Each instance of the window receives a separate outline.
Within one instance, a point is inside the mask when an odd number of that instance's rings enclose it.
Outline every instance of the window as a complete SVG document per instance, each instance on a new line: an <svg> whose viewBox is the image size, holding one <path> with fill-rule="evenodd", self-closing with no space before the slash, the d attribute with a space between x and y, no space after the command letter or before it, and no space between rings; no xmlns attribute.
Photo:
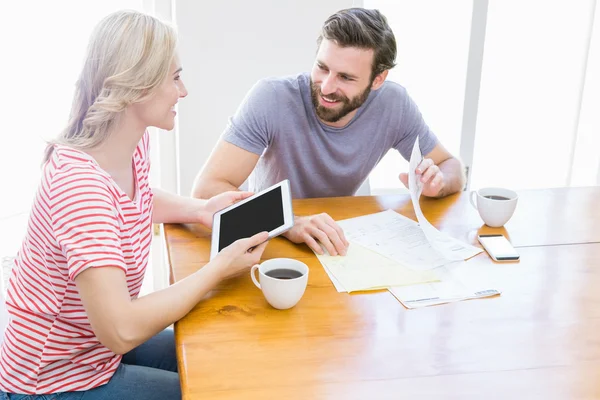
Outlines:
<svg viewBox="0 0 600 400"><path fill-rule="evenodd" d="M397 66L390 71L387 78L404 86L419 108L426 122L439 139L451 153L458 155L460 144L462 115L469 44L471 13L473 0L429 0L425 1L397 0L365 0L365 7L379 9L386 17L396 37L398 51ZM404 187L398 179L399 172L407 172L408 164L397 151L391 150L371 174L370 179L371 193L376 194L392 192Z"/></svg>
<svg viewBox="0 0 600 400"><path fill-rule="evenodd" d="M504 186L516 189L568 186L574 142L577 136L581 94L588 48L588 37L590 32L593 1L531 1L503 0L489 2L478 117L473 165L472 187Z"/></svg>
<svg viewBox="0 0 600 400"><path fill-rule="evenodd" d="M449 151L469 162L471 187L504 186L519 189L564 186L594 185L600 183L600 134L600 118L595 110L600 100L600 27L592 28L600 23L599 11L595 0L570 1L516 0L447 1L439 0L364 0L364 7L380 9L386 16L396 35L398 46L398 66L390 72L389 78L405 86L420 108L426 121ZM408 164L395 152L390 152L370 176L373 193L384 193L400 187L397 178L399 172L406 170ZM477 122L473 138L462 125L465 100L465 83L474 78L481 89L474 94L476 110L467 110ZM478 72L467 67L467 59L480 56ZM485 36L470 31L472 22L485 27ZM483 56L477 55L472 48L478 40L483 41Z"/></svg>

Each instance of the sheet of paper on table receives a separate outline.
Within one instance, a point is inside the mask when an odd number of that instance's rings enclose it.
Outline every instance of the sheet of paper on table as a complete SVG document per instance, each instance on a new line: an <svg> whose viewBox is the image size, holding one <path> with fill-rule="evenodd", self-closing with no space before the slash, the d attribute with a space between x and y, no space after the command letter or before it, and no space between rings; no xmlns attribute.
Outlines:
<svg viewBox="0 0 600 400"><path fill-rule="evenodd" d="M477 279L476 274L472 274L467 278L461 278L458 270L463 266L454 264L447 267L442 267L435 270L441 281L415 285L398 287L390 287L388 290L407 308L412 309L465 300L489 297L500 295L501 291L490 287L486 279ZM496 265L490 265L489 267L478 265L479 274L484 273L483 269L490 269L490 275L493 275L493 269L497 267Z"/></svg>
<svg viewBox="0 0 600 400"><path fill-rule="evenodd" d="M317 256L338 292L348 292L383 289L393 286L400 286L417 284L438 281L437 275L432 271L417 271L409 268L393 260L387 258L360 245L351 242L346 256L330 256L324 248L325 254Z"/></svg>
<svg viewBox="0 0 600 400"><path fill-rule="evenodd" d="M414 270L427 270L442 266L455 261L446 258L434 249L418 223L392 210L381 212L344 220L337 221L349 241L356 243ZM481 249L474 250L463 254L472 255L480 253Z"/></svg>

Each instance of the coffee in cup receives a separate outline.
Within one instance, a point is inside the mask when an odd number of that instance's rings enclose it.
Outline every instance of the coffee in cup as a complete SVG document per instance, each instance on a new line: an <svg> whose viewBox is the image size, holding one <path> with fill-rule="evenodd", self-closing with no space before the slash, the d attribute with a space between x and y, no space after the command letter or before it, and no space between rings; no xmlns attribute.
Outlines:
<svg viewBox="0 0 600 400"><path fill-rule="evenodd" d="M500 227L507 223L512 216L516 207L518 198L518 194L512 190L501 188L494 188L493 187L480 189L477 191L472 191L470 195L470 201L473 207L478 210L480 216L486 225L493 227Z"/></svg>
<svg viewBox="0 0 600 400"><path fill-rule="evenodd" d="M251 270L251 277L255 285L262 290L264 296L269 304L277 309L288 309L296 305L303 295L307 285L309 269L307 265L295 259L283 258L274 258L276 259L265 260L262 264L253 266ZM258 281L255 272L258 269Z"/></svg>

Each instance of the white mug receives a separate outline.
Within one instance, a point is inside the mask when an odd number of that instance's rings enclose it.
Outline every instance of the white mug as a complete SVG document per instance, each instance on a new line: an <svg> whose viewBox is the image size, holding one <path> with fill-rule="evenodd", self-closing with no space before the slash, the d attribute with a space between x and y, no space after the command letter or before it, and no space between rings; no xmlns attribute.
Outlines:
<svg viewBox="0 0 600 400"><path fill-rule="evenodd" d="M470 195L470 201L472 205L478 212L485 224L491 227L500 227L507 223L512 216L516 207L518 199L518 194L512 190L501 188L483 188L476 191L472 191Z"/></svg>
<svg viewBox="0 0 600 400"><path fill-rule="evenodd" d="M262 264L253 266L251 270L251 276L254 283L261 290L268 303L276 309L288 309L296 305L304 294L307 285L309 269L307 265L295 259L283 258L265 260ZM255 270L258 270L259 280L255 279Z"/></svg>

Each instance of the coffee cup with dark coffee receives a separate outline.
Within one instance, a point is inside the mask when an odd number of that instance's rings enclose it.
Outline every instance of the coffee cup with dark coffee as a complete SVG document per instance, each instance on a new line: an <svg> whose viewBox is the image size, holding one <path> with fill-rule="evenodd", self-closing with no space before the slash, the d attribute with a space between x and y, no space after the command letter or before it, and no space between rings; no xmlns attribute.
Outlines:
<svg viewBox="0 0 600 400"><path fill-rule="evenodd" d="M251 277L255 285L262 290L263 294L270 305L277 309L288 309L296 305L304 294L307 285L309 269L307 265L295 259L283 258L274 258L276 259L265 260L262 264L253 266L251 270ZM259 271L257 280L255 271Z"/></svg>
<svg viewBox="0 0 600 400"><path fill-rule="evenodd" d="M495 188L491 187L480 189L477 191L472 191L470 195L470 201L472 205L478 212L485 224L491 227L500 227L507 223L514 213L518 199L518 194L512 190L501 188Z"/></svg>

